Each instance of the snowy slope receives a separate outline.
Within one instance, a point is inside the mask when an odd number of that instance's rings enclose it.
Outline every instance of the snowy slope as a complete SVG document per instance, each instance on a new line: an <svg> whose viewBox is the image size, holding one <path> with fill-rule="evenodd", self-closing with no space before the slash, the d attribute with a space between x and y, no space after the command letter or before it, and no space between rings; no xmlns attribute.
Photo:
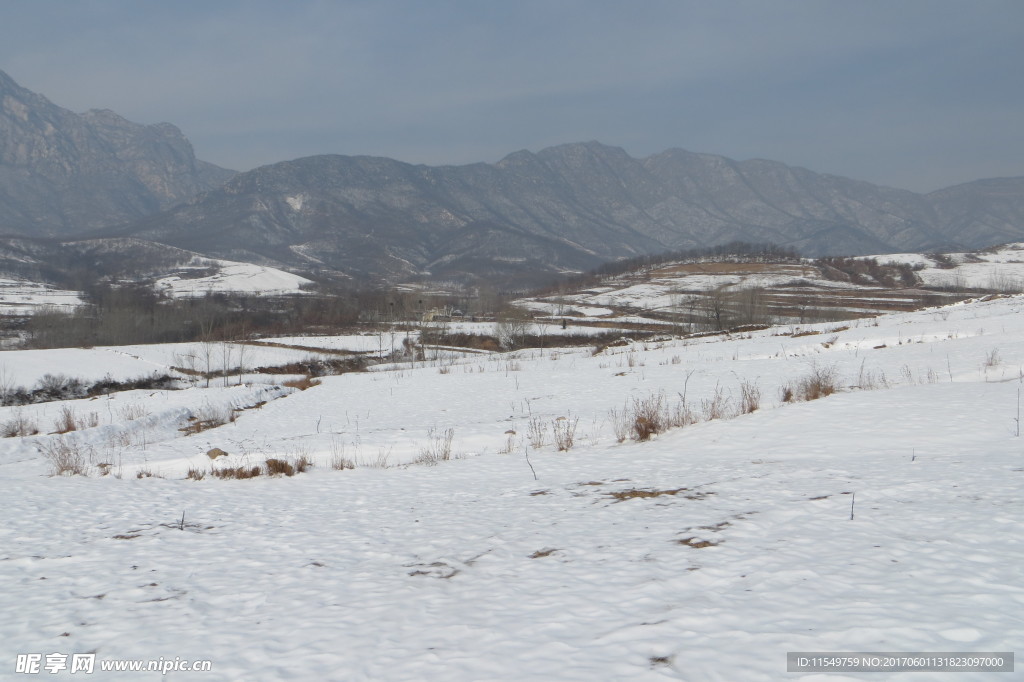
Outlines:
<svg viewBox="0 0 1024 682"><path fill-rule="evenodd" d="M938 287L984 289L1019 293L1024 290L1024 243L1012 243L991 249L975 252L946 254L942 262L924 254L888 254L874 257L880 262L908 263L922 268L918 273L925 285Z"/></svg>
<svg viewBox="0 0 1024 682"><path fill-rule="evenodd" d="M175 298L203 296L212 293L256 294L267 295L281 295L302 293L304 285L313 284L309 279L274 268L249 263L212 259L208 261L203 260L203 267L215 265L217 273L200 277L183 277L179 275L168 276L157 280L153 285L156 290Z"/></svg>
<svg viewBox="0 0 1024 682"><path fill-rule="evenodd" d="M80 292L57 289L50 285L31 281L0 278L0 315L21 315L32 314L41 309L54 309L64 312L68 312L83 304Z"/></svg>
<svg viewBox="0 0 1024 682"><path fill-rule="evenodd" d="M786 651L1012 651L1024 634L1024 535L1020 530L1024 468L1017 407L1024 361L1024 299L1014 296L849 323L776 328L737 336L635 343L603 350L562 349L436 360L332 377L305 391L239 386L116 396L73 405L78 415L95 408L102 423L66 435L123 476L52 477L41 451L56 435L2 439L0 483L9 518L0 528L0 610L18 617L0 620L0 662L13 664L17 652L96 652L100 659L209 658L213 667L202 679L693 680L940 679L919 674L787 675ZM657 395L677 405L683 393L699 421L640 442L617 442L611 411ZM291 478L184 481L186 471L301 456L317 465ZM779 389L823 368L833 371L842 390L821 400L782 404ZM205 404L237 407L237 420L191 436L178 430ZM451 427L454 459L431 466L396 466L416 460ZM552 430L578 419L574 448L560 453L552 444ZM743 384L761 389L760 410L735 416ZM142 404L148 417L120 418L117 401ZM717 395L728 418L704 420ZM985 673L955 673L941 679L994 679ZM531 446L532 429L544 428L546 444ZM331 469L341 456L356 461L356 469ZM231 454L212 463L205 453L214 446ZM131 435L112 448L119 428ZM165 476L136 479L138 470Z"/></svg>

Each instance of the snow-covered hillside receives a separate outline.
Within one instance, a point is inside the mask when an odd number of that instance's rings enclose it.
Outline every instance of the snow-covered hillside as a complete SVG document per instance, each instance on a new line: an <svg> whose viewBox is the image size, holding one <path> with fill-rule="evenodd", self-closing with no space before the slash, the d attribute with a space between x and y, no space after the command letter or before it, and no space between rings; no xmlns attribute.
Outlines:
<svg viewBox="0 0 1024 682"><path fill-rule="evenodd" d="M908 263L921 269L917 274L927 286L962 289L984 289L1017 293L1024 291L1024 243L1012 243L976 252L935 255L917 254L889 254L873 257L881 262Z"/></svg>
<svg viewBox="0 0 1024 682"><path fill-rule="evenodd" d="M62 312L68 312L83 304L80 292L63 290L42 283L8 278L0 278L0 316L31 314L40 309L58 310Z"/></svg>
<svg viewBox="0 0 1024 682"><path fill-rule="evenodd" d="M302 293L304 285L313 284L309 279L274 268L248 263L214 259L204 262L197 270L212 266L215 272L204 276L184 276L178 274L158 279L154 284L154 289L174 298L204 296L209 293L226 293L260 295L281 295Z"/></svg>
<svg viewBox="0 0 1024 682"><path fill-rule="evenodd" d="M448 355L321 379L305 390L224 379L178 391L135 391L82 400L0 408L0 424L28 419L50 432L69 411L82 421L75 431L0 439L0 484L8 518L0 527L0 608L0 659L10 672L18 653L95 652L99 659L209 659L213 668L202 679L690 680L875 679L786 673L786 651L1012 651L1024 636L1024 533L1024 454L1018 398L1024 385L1024 297L1004 297L844 323L779 327L742 334L629 342L603 347ZM235 480L215 479L212 469L265 467L267 459L313 462L303 474ZM108 371L127 375L181 357L181 348L130 348ZM286 345L375 352L379 338L352 341L291 338ZM656 414L683 425L639 441L637 416ZM60 452L78 454L89 476L48 476ZM836 392L816 400L782 399L814 382L835 385ZM7 355L22 384L49 370ZM102 371L106 349L93 350L90 372ZM199 429L209 415L221 415L224 425ZM957 673L948 679L991 679L985 673ZM268 347L257 352L305 354L304 350ZM918 680L920 673L896 673L885 680Z"/></svg>

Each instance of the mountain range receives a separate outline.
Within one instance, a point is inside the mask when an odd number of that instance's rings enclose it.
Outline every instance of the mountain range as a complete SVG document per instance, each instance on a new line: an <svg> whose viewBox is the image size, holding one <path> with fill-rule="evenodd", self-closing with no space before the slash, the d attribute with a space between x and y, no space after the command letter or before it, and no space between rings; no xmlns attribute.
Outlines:
<svg viewBox="0 0 1024 682"><path fill-rule="evenodd" d="M528 281L554 273L584 269L619 258L744 240L794 247L809 255L972 249L1024 239L1024 178L987 179L922 194L821 173L766 160L737 160L673 149L638 160L619 148L590 142L512 153L497 163L431 167L378 157L325 155L286 161L237 174L196 159L188 141L172 124L138 125L107 111L70 112L23 88L0 71L0 232L23 237L112 239L137 245L142 240L218 257L255 262L350 279L396 282L412 279Z"/></svg>

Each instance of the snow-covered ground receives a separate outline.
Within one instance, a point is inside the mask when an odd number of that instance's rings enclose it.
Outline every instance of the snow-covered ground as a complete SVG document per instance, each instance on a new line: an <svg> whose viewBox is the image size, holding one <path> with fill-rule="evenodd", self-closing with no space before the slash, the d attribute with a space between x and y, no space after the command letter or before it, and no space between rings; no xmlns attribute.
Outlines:
<svg viewBox="0 0 1024 682"><path fill-rule="evenodd" d="M6 385L30 388L47 374L80 379L89 384L108 378L119 382L165 374L174 377L187 377L173 368L180 368L197 372L216 372L241 366L245 369L282 366L290 363L321 359L323 355L312 350L295 349L234 343L176 343L146 345L40 350L13 350L0 352L0 388Z"/></svg>
<svg viewBox="0 0 1024 682"><path fill-rule="evenodd" d="M0 278L0 315L21 315L32 314L41 309L51 309L67 312L83 304L80 292L57 289L50 285L30 281Z"/></svg>
<svg viewBox="0 0 1024 682"><path fill-rule="evenodd" d="M0 421L31 418L48 432L65 406L91 424L65 434L0 439L0 488L8 516L0 528L0 613L0 670L10 676L18 653L95 652L99 659L209 659L213 671L174 679L571 680L615 679L756 680L882 679L876 674L786 674L786 651L1012 651L1024 636L1024 442L1018 434L1018 396L1024 385L1024 299L1014 296L847 323L783 327L739 335L628 343L593 354L588 347L449 358L330 377L305 391L252 385L131 392L98 399L0 409ZM649 399L677 408L684 398L698 422L641 441L618 442L616 416ZM188 470L258 465L269 457L313 460L315 467L294 477L185 480ZM821 372L835 376L840 391L818 401L781 403L781 388ZM82 453L91 476L51 477L45 452L61 442ZM166 362L175 350L137 346L116 362ZM234 414L234 421L187 436L188 424L213 412ZM452 429L451 459L432 466L410 463L442 448L446 430ZM760 410L736 415L744 387L760 391ZM552 441L575 425L573 448L559 452ZM954 673L941 679L993 679L989 673ZM887 680L939 679L905 672ZM125 674L96 672L92 679L128 679ZM211 447L230 453L211 463ZM106 354L88 360L102 371Z"/></svg>
<svg viewBox="0 0 1024 682"><path fill-rule="evenodd" d="M209 293L218 293L282 295L303 293L302 287L313 283L306 278L274 268L248 263L212 259L197 267L205 268L214 266L218 272L207 276L183 278L179 274L158 279L154 285L155 289L175 298L204 296Z"/></svg>
<svg viewBox="0 0 1024 682"><path fill-rule="evenodd" d="M888 254L873 257L880 262L908 263L922 268L918 273L925 285L935 287L985 289L1018 293L1024 290L1024 243L1011 243L992 249L978 252L945 254L947 261L942 264L925 254Z"/></svg>

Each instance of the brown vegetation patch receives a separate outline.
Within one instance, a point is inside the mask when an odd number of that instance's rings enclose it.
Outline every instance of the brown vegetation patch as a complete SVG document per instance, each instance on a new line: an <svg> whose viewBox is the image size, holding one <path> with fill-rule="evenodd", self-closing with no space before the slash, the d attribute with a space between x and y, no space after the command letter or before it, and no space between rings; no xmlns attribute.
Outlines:
<svg viewBox="0 0 1024 682"><path fill-rule="evenodd" d="M313 379L311 376L307 375L300 379L288 380L283 382L283 386L300 390L305 390L314 386L320 385L321 381L317 379Z"/></svg>
<svg viewBox="0 0 1024 682"><path fill-rule="evenodd" d="M619 502L631 499L645 499L663 496L674 496L682 494L686 499L695 500L703 499L709 495L715 494L696 491L683 487L675 489L657 490L633 489L625 491L614 491L606 494Z"/></svg>
<svg viewBox="0 0 1024 682"><path fill-rule="evenodd" d="M547 557L560 550L557 548L544 548L533 553L528 557L532 559Z"/></svg>
<svg viewBox="0 0 1024 682"><path fill-rule="evenodd" d="M295 469L293 465L286 460L272 458L265 460L267 475L271 476L278 475L282 475L290 477L295 474Z"/></svg>
<svg viewBox="0 0 1024 682"><path fill-rule="evenodd" d="M721 543L707 540L699 540L694 537L691 537L677 540L677 543L694 548L703 548L716 546Z"/></svg>
<svg viewBox="0 0 1024 682"><path fill-rule="evenodd" d="M245 479L254 478L260 476L262 472L261 466L249 466L228 467L217 469L212 469L210 473L215 477L221 479Z"/></svg>

